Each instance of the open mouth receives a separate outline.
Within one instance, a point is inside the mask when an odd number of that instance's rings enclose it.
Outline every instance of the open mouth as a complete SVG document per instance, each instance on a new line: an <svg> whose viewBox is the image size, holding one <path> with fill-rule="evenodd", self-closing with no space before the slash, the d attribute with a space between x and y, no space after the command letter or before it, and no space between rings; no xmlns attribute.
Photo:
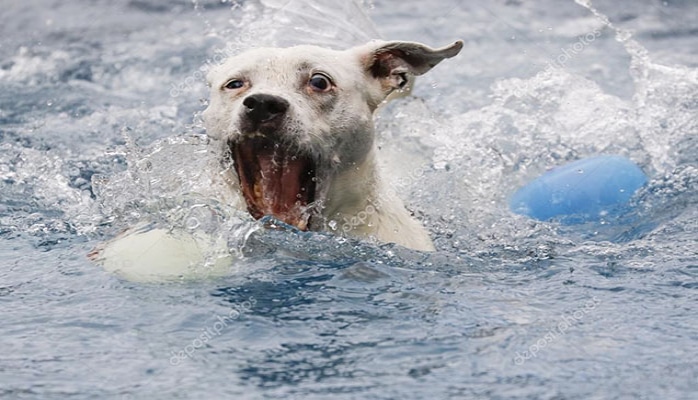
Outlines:
<svg viewBox="0 0 698 400"><path fill-rule="evenodd" d="M316 169L315 164L311 158L289 148L264 136L245 137L240 142L231 142L230 146L235 168L239 178L241 190L247 205L248 210L255 219L270 216L303 230L307 230L310 218L310 205L315 201L316 179Z"/></svg>

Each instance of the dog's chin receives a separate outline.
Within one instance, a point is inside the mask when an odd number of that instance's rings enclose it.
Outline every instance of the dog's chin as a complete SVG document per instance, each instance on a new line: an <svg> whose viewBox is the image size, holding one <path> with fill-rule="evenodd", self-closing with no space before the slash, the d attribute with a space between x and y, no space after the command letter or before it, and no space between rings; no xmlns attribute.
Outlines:
<svg viewBox="0 0 698 400"><path fill-rule="evenodd" d="M256 219L269 215L301 230L308 230L312 206L315 201L317 181L317 166L314 160L300 151L273 139L273 135L257 133L245 135L229 143L235 169L240 181L240 187L249 212Z"/></svg>

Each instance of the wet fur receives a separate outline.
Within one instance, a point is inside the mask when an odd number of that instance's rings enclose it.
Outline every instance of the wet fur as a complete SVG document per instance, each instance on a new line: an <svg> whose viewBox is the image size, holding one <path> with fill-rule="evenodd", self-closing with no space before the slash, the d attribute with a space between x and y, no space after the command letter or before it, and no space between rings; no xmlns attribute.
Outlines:
<svg viewBox="0 0 698 400"><path fill-rule="evenodd" d="M383 242L393 242L413 249L429 251L435 249L427 232L410 214L381 178L378 167L373 115L376 110L393 92L404 89L412 75L424 74L444 59L455 56L463 46L460 41L440 49L433 49L418 43L377 41L344 51L331 50L313 46L300 46L289 48L262 48L249 51L229 59L209 73L208 79L211 90L210 103L203 116L208 135L219 140L224 147L249 132L243 132L245 107L241 104L248 95L261 94L277 96L289 102L290 106L277 135L280 142L314 158L317 164L317 213L311 221L311 230L325 230L360 237L373 237ZM309 77L319 72L331 78L335 88L327 93L314 93L308 86ZM245 81L245 88L230 90L224 86L233 79ZM240 191L234 171L230 171L229 181L233 191ZM359 213L368 217L359 223L352 222Z"/></svg>

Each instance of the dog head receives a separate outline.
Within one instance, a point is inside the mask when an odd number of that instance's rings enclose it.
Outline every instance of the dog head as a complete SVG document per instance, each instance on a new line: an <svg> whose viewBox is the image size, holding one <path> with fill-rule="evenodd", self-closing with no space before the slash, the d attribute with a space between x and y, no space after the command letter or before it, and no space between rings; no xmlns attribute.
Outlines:
<svg viewBox="0 0 698 400"><path fill-rule="evenodd" d="M210 71L208 81L211 87L210 103L202 115L209 137L221 140L231 156L248 209L256 219L268 214L303 230L307 229L313 206L322 205L323 197L333 178L344 171L361 165L372 152L374 144L373 112L390 94L407 88L413 75L422 75L444 59L457 55L464 44L460 41L436 50L418 43L375 41L349 50L339 51L312 46L300 46L288 48L258 48L233 57Z"/></svg>

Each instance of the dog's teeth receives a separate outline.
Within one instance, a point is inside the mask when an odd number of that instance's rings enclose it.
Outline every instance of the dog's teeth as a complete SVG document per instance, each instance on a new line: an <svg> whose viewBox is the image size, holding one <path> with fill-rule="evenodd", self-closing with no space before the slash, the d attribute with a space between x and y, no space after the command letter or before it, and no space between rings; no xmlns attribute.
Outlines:
<svg viewBox="0 0 698 400"><path fill-rule="evenodd" d="M307 222L308 222L305 218L301 218L296 225L297 227L298 228L303 231L307 230Z"/></svg>
<svg viewBox="0 0 698 400"><path fill-rule="evenodd" d="M262 198L263 198L263 190L261 182L255 182L253 186L253 192L255 197L259 199Z"/></svg>

